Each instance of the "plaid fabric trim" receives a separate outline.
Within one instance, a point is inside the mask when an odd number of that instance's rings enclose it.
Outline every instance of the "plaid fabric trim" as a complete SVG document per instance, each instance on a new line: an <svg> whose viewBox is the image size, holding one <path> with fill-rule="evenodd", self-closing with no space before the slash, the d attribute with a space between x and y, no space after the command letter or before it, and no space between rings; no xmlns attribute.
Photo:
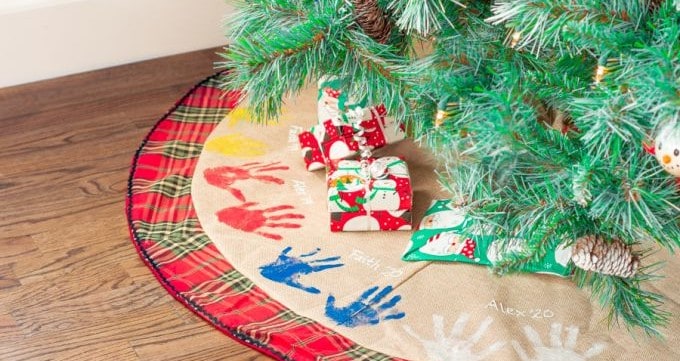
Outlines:
<svg viewBox="0 0 680 361"><path fill-rule="evenodd" d="M215 124L221 121L225 114L222 109L199 108L184 106L180 106L170 115L170 119L181 122L192 123L211 123Z"/></svg>
<svg viewBox="0 0 680 361"><path fill-rule="evenodd" d="M147 192L160 193L164 196L174 198L187 195L191 193L191 184L192 178L180 175L171 175L154 182L139 180L138 183L133 186L133 190L140 192Z"/></svg>
<svg viewBox="0 0 680 361"><path fill-rule="evenodd" d="M270 297L228 263L203 231L191 202L191 180L204 143L216 125L220 123L228 111L236 106L241 97L241 92L220 90L219 73L199 83L188 93L155 125L135 155L128 184L127 213L132 240L140 255L164 287L178 300L223 332L241 342L279 360L393 360L388 356L365 348L311 319L298 315Z"/></svg>
<svg viewBox="0 0 680 361"><path fill-rule="evenodd" d="M170 157L180 159L189 159L199 157L203 149L203 145L196 143L190 143L179 141L170 141L168 142L154 141L152 142L148 142L144 151L145 153L152 154L161 154L166 157Z"/></svg>
<svg viewBox="0 0 680 361"><path fill-rule="evenodd" d="M169 251L176 257L182 257L192 252L203 248L211 242L208 236L202 232L198 219L187 219L182 222L168 222L150 223L142 221L134 222L137 227L137 234L141 240L152 241L147 248L151 257L159 260L158 264L161 265L168 262L159 262L164 259L164 255Z"/></svg>

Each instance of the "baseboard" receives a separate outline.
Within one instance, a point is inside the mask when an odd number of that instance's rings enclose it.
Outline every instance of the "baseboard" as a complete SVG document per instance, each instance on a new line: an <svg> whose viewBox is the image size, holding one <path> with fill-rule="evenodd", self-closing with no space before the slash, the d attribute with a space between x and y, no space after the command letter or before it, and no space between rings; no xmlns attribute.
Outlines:
<svg viewBox="0 0 680 361"><path fill-rule="evenodd" d="M20 84L164 56L219 46L226 43L222 26L222 19L233 11L233 7L226 4L225 0L3 0L0 10L0 87Z"/></svg>
<svg viewBox="0 0 680 361"><path fill-rule="evenodd" d="M0 3L0 16L4 14L18 12L29 11L44 7L48 7L67 3L71 2L82 1L84 0L2 0L2 3Z"/></svg>

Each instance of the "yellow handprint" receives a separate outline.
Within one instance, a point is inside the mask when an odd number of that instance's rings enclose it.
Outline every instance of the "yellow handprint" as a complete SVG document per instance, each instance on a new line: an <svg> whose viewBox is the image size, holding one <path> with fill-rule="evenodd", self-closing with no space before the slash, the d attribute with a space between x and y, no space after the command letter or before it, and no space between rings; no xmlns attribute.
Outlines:
<svg viewBox="0 0 680 361"><path fill-rule="evenodd" d="M206 150L228 156L240 158L252 158L261 156L266 154L269 150L267 144L255 139L247 137L237 133L233 133L215 138L206 143Z"/></svg>
<svg viewBox="0 0 680 361"><path fill-rule="evenodd" d="M246 123L251 124L254 117L250 111L247 107L239 106L231 111L225 116L225 120L227 120L229 128L232 128L236 126L241 123ZM281 110L281 114L279 117L280 121L284 122L290 119L287 108L283 107ZM269 119L264 125L270 126L278 124L277 120L273 119Z"/></svg>

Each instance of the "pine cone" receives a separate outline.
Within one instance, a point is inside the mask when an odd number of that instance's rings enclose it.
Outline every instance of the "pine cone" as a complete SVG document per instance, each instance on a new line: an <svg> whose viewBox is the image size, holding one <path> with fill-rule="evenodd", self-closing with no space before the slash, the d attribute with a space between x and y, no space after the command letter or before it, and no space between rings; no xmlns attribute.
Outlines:
<svg viewBox="0 0 680 361"><path fill-rule="evenodd" d="M649 9L653 11L656 11L665 0L650 0L649 5Z"/></svg>
<svg viewBox="0 0 680 361"><path fill-rule="evenodd" d="M377 0L352 0L354 7L354 11L357 23L364 31L368 35L378 42L383 44L388 41L392 30L392 24L389 18L378 5Z"/></svg>
<svg viewBox="0 0 680 361"><path fill-rule="evenodd" d="M571 259L577 267L588 271L625 278L630 278L635 274L639 266L639 257L633 253L631 247L624 244L618 240L614 240L608 243L603 237L590 235L577 239L572 251Z"/></svg>

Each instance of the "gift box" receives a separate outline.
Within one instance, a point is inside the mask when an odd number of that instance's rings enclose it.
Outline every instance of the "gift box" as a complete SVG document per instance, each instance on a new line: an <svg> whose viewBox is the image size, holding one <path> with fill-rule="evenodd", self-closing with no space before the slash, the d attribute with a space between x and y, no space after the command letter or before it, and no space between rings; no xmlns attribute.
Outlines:
<svg viewBox="0 0 680 361"><path fill-rule="evenodd" d="M348 96L348 93L342 91L341 82L337 77L327 76L322 76L317 83L318 92L317 103L317 117L320 124L329 119L342 119L343 122L348 122L345 115L350 110L358 107L363 108L367 108L367 102L365 98L359 101Z"/></svg>
<svg viewBox="0 0 680 361"><path fill-rule="evenodd" d="M347 98L339 87L337 79L322 79L319 83L318 118L319 124L314 126L308 131L301 132L298 136L300 147L307 170L312 171L324 168L328 162L348 158L357 154L358 145L353 136L362 129L367 143L373 150L406 138L403 128L392 119L387 117L387 112L384 105L372 106L366 106L365 101L357 102ZM351 111L360 119L350 119L347 115Z"/></svg>
<svg viewBox="0 0 680 361"><path fill-rule="evenodd" d="M358 144L354 137L356 133L362 130L368 146L372 149L380 148L388 144L404 139L404 132L392 133L385 130L391 127L394 131L394 125L390 125L385 117L386 111L384 106L364 108L364 119L356 124L342 123L329 119L318 125L314 126L308 131L304 131L298 134L299 143L307 170L312 171L324 168L328 162L350 158L358 153Z"/></svg>
<svg viewBox="0 0 680 361"><path fill-rule="evenodd" d="M308 171L312 171L324 168L328 160L324 155L321 148L321 144L318 137L313 133L317 127L312 127L311 131L304 131L298 134L299 145L302 152L303 160ZM326 136L322 134L321 139Z"/></svg>
<svg viewBox="0 0 680 361"><path fill-rule="evenodd" d="M398 157L384 157L368 160L368 166L366 171L362 170L361 162L354 160L343 160L330 163L327 179L328 187L328 201L332 232L345 231L411 230L412 188L407 166L405 161Z"/></svg>

